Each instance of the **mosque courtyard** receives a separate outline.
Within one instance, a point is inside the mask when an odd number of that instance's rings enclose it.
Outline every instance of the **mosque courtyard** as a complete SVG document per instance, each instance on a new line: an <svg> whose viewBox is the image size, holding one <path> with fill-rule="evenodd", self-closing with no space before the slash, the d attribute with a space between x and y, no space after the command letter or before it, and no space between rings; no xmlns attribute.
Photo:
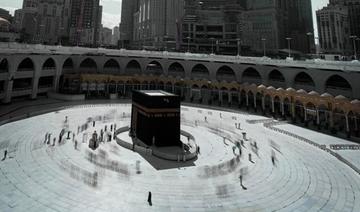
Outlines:
<svg viewBox="0 0 360 212"><path fill-rule="evenodd" d="M0 211L240 211L360 211L360 150L354 143L269 118L244 112L187 106L181 106L181 130L185 131L193 136L193 141L201 148L197 158L186 162L165 160L151 154L151 151L127 148L118 141L132 145L128 132L115 133L117 139L113 139L115 124L117 129L127 128L130 124L131 104L127 103L70 106L55 111L17 121L0 126L0 160L5 149L8 153L0 163ZM106 135L110 135L111 140L104 139L99 148L93 151L88 146L88 141L95 130L98 134L102 129ZM152 205L148 204L148 192L152 192ZM341 145L348 150L334 149L332 145ZM60 143L58 138L64 128L64 134ZM182 141L186 143L188 139L182 135Z"/></svg>

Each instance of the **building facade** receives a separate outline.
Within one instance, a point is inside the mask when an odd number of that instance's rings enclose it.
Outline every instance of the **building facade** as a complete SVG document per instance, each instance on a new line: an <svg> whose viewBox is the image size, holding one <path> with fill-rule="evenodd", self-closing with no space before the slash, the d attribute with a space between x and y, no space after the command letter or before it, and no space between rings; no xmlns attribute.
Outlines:
<svg viewBox="0 0 360 212"><path fill-rule="evenodd" d="M327 53L338 54L347 55L345 54L350 54L351 50L350 34L349 23L349 16L347 8L345 6L337 4L329 4L328 6L316 12L318 25L319 38L319 42L323 52Z"/></svg>
<svg viewBox="0 0 360 212"><path fill-rule="evenodd" d="M120 30L118 26L115 26L112 31L112 44L113 46L117 46L119 45L120 35Z"/></svg>
<svg viewBox="0 0 360 212"><path fill-rule="evenodd" d="M60 42L61 34L61 27L63 16L64 4L64 0L38 0L37 11L36 21L37 19L36 34L33 41L48 44L56 44Z"/></svg>
<svg viewBox="0 0 360 212"><path fill-rule="evenodd" d="M10 22L12 22L12 17L9 11L4 9L0 8L0 18L2 18L8 20Z"/></svg>
<svg viewBox="0 0 360 212"><path fill-rule="evenodd" d="M351 39L355 39L355 44L357 48L354 49L354 45L352 48L353 52L356 49L357 51L357 55L359 55L360 53L359 47L360 43L360 0L330 0L330 4L333 5L339 5L343 6L347 8L348 15L348 19L349 33L351 37Z"/></svg>
<svg viewBox="0 0 360 212"><path fill-rule="evenodd" d="M212 52L213 46L212 41L208 39L215 37L216 43L216 50L223 54L234 54L239 53L243 49L254 52L262 52L265 48L269 51L277 52L280 49L288 49L288 44L286 38L292 38L292 49L307 53L314 49L313 24L312 15L311 0L274 0L270 1L258 0L234 0L230 1L214 0L203 1L197 0L186 1L182 32L183 38L183 45L193 47L197 51L201 51L202 39L206 40L207 52ZM207 24L212 30L212 26L216 26L214 35L210 30L208 34ZM190 36L190 45L186 40Z"/></svg>
<svg viewBox="0 0 360 212"><path fill-rule="evenodd" d="M73 0L71 3L71 15L70 19L69 40L72 45L97 46L99 45L100 37L100 30L102 15L102 8L99 4L99 0Z"/></svg>
<svg viewBox="0 0 360 212"><path fill-rule="evenodd" d="M9 48L1 45L0 52L0 100L5 103L10 103L12 99L27 98L34 99L51 91L58 91L64 94L84 95L90 98L99 97L103 98L111 94L117 94L126 98L130 96L132 90L148 90L161 89L177 94L185 101L213 105L237 108L241 107L260 112L269 113L277 117L287 117L295 121L307 124L313 123L323 129L330 129L334 132L340 131L350 136L359 136L360 106L360 84L359 64L348 62L332 62L304 61L290 62L286 60L265 60L261 58L228 56L206 56L198 54L153 52L141 51L114 50L82 48L56 47L46 46L46 48L13 45Z"/></svg>
<svg viewBox="0 0 360 212"><path fill-rule="evenodd" d="M100 45L103 46L111 46L112 44L112 29L106 27L102 27L101 29L100 36Z"/></svg>
<svg viewBox="0 0 360 212"><path fill-rule="evenodd" d="M139 0L122 0L122 11L121 15L120 32L120 38L122 45L122 47L126 48L130 48L131 42L133 41L134 21L134 16L139 7Z"/></svg>
<svg viewBox="0 0 360 212"><path fill-rule="evenodd" d="M151 49L156 49L175 48L176 43L179 39L179 28L178 26L183 14L184 2L183 0L144 0L132 1L122 1L122 15L120 27L120 32L121 42L128 47L140 49L144 48Z"/></svg>
<svg viewBox="0 0 360 212"><path fill-rule="evenodd" d="M212 53L220 52L223 53L234 53L237 47L238 39L242 37L242 16L243 9L238 0L216 1L209 0L201 1L185 0L185 13L182 22L181 30L182 42L182 48L190 51Z"/></svg>

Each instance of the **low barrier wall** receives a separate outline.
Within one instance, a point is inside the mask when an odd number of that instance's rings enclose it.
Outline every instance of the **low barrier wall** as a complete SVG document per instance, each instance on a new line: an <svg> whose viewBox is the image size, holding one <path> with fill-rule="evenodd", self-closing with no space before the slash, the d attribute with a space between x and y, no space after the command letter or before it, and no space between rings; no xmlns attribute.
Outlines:
<svg viewBox="0 0 360 212"><path fill-rule="evenodd" d="M70 95L62 94L51 91L47 93L48 97L51 98L59 100L68 101L83 101L85 100L85 96L84 94L74 95Z"/></svg>
<svg viewBox="0 0 360 212"><path fill-rule="evenodd" d="M273 130L294 138L296 139L307 143L329 153L333 156L337 158L337 159L345 164L355 171L356 173L360 175L360 169L339 154L335 152L328 148L324 147L324 145L321 145L308 139L285 130L274 127L275 126L282 122L272 122L270 123L264 123L264 125L263 126L271 130Z"/></svg>

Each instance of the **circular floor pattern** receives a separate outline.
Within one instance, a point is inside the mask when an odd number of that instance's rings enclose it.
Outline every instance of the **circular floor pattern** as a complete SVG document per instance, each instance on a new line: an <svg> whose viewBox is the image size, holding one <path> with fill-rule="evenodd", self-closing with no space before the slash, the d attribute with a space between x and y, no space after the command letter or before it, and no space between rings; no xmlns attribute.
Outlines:
<svg viewBox="0 0 360 212"><path fill-rule="evenodd" d="M119 127L129 125L130 120L129 116L131 105L126 104L116 105L93 105L79 106L18 121L0 127L0 147L1 155L5 148L8 152L7 158L0 162L0 211L184 211L360 211L360 177L351 169L330 155L310 145L265 128L260 122L251 123L246 121L267 119L263 117L241 113L235 113L190 107L182 107L182 129L192 134L201 149L198 160L182 163L165 161L149 155L130 151L118 145L114 141L102 143L97 151L92 151L87 147L87 143L82 143L84 133L90 136L93 131L100 132L106 125L109 131L110 125L115 123ZM52 144L53 138L58 136L64 127L71 131L69 140L66 132L64 142ZM102 121L97 121L94 128L90 121L88 127L84 132L78 132L79 127L96 117L101 117ZM234 144L243 138L243 132L247 132L241 156ZM44 143L46 133L51 133L51 144ZM152 194L152 207L147 203L149 190ZM73 131L78 144L76 150L72 135ZM127 134L120 134L119 139L129 139ZM275 152L275 166L271 160L272 152ZM278 149L274 150L270 140L274 141ZM258 143L258 153L253 147L254 142ZM239 122L241 130L235 127ZM242 186L239 177L241 172L242 178ZM252 163L248 160L251 153ZM66 115L68 119L67 125L65 121Z"/></svg>

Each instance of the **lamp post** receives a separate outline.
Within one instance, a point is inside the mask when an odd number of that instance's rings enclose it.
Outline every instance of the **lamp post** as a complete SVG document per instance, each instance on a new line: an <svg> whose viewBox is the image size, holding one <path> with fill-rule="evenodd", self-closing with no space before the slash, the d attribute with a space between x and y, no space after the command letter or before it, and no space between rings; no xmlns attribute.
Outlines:
<svg viewBox="0 0 360 212"><path fill-rule="evenodd" d="M187 37L188 43L188 45L187 52L190 53L190 41L191 37L189 36Z"/></svg>
<svg viewBox="0 0 360 212"><path fill-rule="evenodd" d="M265 58L266 56L266 38L263 38L261 39L263 43L263 54Z"/></svg>
<svg viewBox="0 0 360 212"><path fill-rule="evenodd" d="M164 51L167 51L167 43L168 35L166 35L163 37L164 45Z"/></svg>
<svg viewBox="0 0 360 212"><path fill-rule="evenodd" d="M240 56L241 46L241 39L239 38L235 39L237 40L237 56Z"/></svg>
<svg viewBox="0 0 360 212"><path fill-rule="evenodd" d="M354 55L354 59L357 60L357 53L356 44L356 40L359 38L357 36L353 35L349 37L351 38L350 39L354 40L353 41L353 45Z"/></svg>
<svg viewBox="0 0 360 212"><path fill-rule="evenodd" d="M211 54L214 54L214 42L215 38L211 37L213 38L210 38L211 42Z"/></svg>
<svg viewBox="0 0 360 212"><path fill-rule="evenodd" d="M307 39L308 43L308 52L310 55L311 51L311 45L310 40L311 42L310 38L314 35L313 34L312 32L308 32L307 34L306 32L307 37L308 41Z"/></svg>
<svg viewBox="0 0 360 212"><path fill-rule="evenodd" d="M288 57L291 58L291 42L292 38L288 37L286 39L288 43L288 47L289 53Z"/></svg>

